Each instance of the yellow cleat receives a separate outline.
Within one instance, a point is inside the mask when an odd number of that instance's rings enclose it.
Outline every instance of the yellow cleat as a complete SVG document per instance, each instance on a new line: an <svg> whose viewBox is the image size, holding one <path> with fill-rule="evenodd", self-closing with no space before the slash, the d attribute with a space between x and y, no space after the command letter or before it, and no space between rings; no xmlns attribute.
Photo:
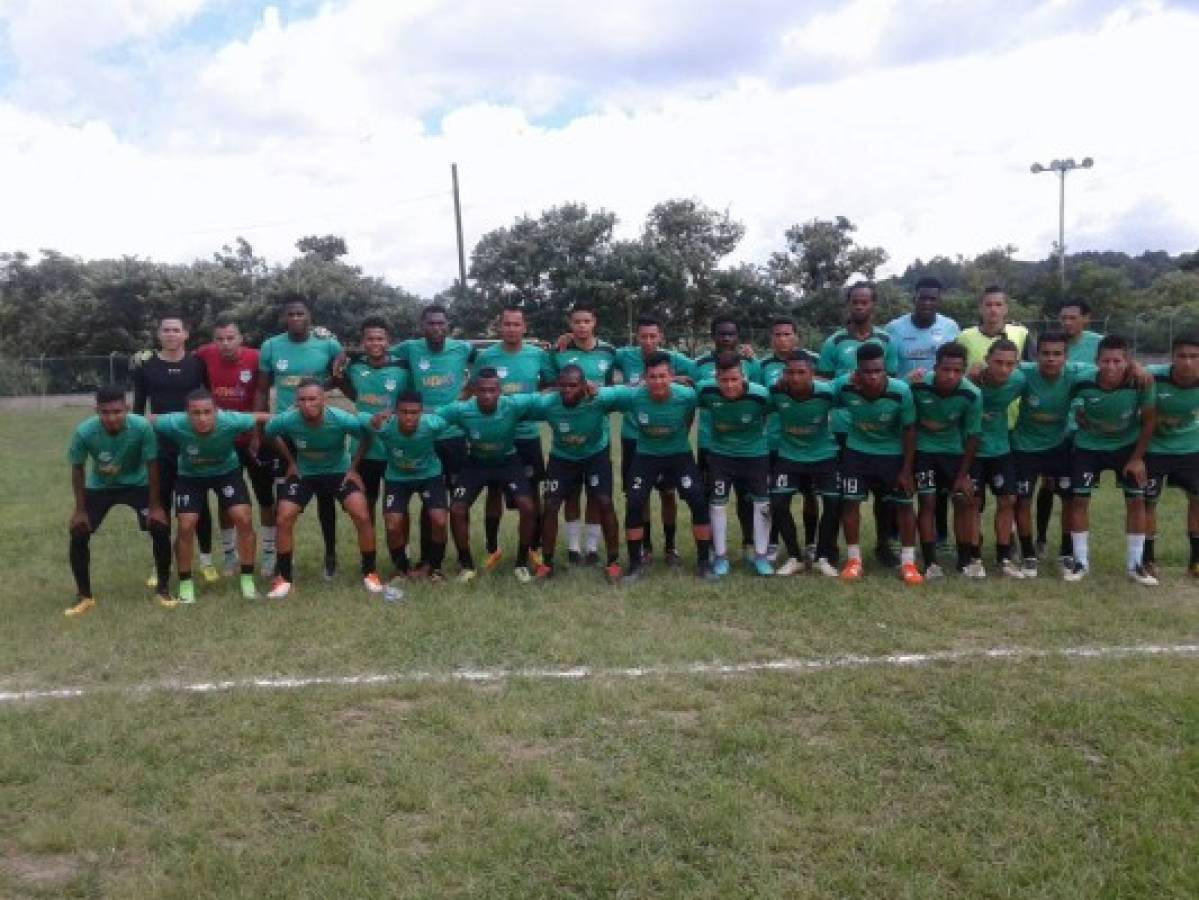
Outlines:
<svg viewBox="0 0 1199 900"><path fill-rule="evenodd" d="M64 615L69 618L74 618L82 616L91 610L96 606L96 599L89 597L80 597L75 604L64 610Z"/></svg>
<svg viewBox="0 0 1199 900"><path fill-rule="evenodd" d="M205 582L210 583L215 583L221 578L220 573L214 564L210 564L201 566L200 573Z"/></svg>
<svg viewBox="0 0 1199 900"><path fill-rule="evenodd" d="M544 566L544 560L541 551L536 549L530 549L528 552L528 564L531 569L535 571Z"/></svg>
<svg viewBox="0 0 1199 900"><path fill-rule="evenodd" d="M153 588L157 587L158 581L156 572L152 572L147 578L145 583L146 587Z"/></svg>

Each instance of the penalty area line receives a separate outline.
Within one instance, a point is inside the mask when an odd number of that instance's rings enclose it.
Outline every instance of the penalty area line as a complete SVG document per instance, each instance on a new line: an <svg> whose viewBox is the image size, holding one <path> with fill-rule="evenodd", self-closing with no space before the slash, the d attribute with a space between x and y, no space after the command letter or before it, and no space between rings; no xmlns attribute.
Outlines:
<svg viewBox="0 0 1199 900"><path fill-rule="evenodd" d="M1123 646L1109 645L1041 649L1017 647L1003 647L870 655L847 654L806 658L791 658L733 663L702 662L622 667L534 667L461 669L441 671L400 671L391 673L300 676L267 676L206 681L163 680L123 686L73 687L0 691L0 704L73 699L103 694L146 695L159 693L208 694L258 690L292 690L324 686L347 687L450 683L491 684L519 680L541 681L628 680L650 677L708 676L717 677L773 672L802 673L877 667L910 667L992 661L1020 661L1054 659L1081 660L1163 657L1199 657L1199 644L1144 644Z"/></svg>

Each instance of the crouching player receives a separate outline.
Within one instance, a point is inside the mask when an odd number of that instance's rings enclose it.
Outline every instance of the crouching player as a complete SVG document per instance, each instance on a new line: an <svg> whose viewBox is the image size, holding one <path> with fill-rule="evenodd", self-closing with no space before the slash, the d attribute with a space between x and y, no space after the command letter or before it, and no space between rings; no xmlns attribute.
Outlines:
<svg viewBox="0 0 1199 900"><path fill-rule="evenodd" d="M354 415L327 405L324 388L314 378L302 379L296 390L294 407L270 420L266 427L266 435L275 440L276 449L284 465L285 475L278 492L277 517L277 568L268 599L286 599L292 590L294 531L297 520L313 497L336 499L351 519L357 532L364 586L370 594L382 594L384 589L377 572L374 528L357 466L372 440L371 432ZM361 441L352 462L346 447L347 437L360 437ZM296 448L294 458L288 446L288 440Z"/></svg>
<svg viewBox="0 0 1199 900"><path fill-rule="evenodd" d="M863 576L860 543L860 506L871 490L887 495L895 507L901 542L900 575L906 585L919 585L924 581L915 564L916 524L913 508L913 471L916 441L914 404L908 384L887 376L884 361L884 348L876 343L863 343L856 350L857 368L853 373L836 379L833 384L836 408L844 410L848 431L840 466L842 490L842 519L848 559L841 573L842 580L855 581Z"/></svg>
<svg viewBox="0 0 1199 900"><path fill-rule="evenodd" d="M383 517L390 556L395 567L395 576L384 592L384 599L392 602L403 598L403 591L399 581L406 576L441 581L448 526L448 503L441 461L436 451L436 442L450 426L437 415L422 413L422 399L419 393L407 390L397 398L394 416L360 414L360 420L371 429L375 440L385 453ZM426 558L413 571L407 553L410 522L408 507L413 495L420 495L423 515L427 513L431 526Z"/></svg>
<svg viewBox="0 0 1199 900"><path fill-rule="evenodd" d="M547 422L551 433L551 446L546 474L546 489L542 523L543 577L553 577L559 511L567 499L578 495L580 488L586 491L589 507L592 503L598 508L607 551L605 577L611 582L617 582L623 575L619 564L619 531L612 500L613 478L609 447L608 414L618 408L619 392L611 388L596 388L589 384L580 365L568 364L558 373L557 390L540 395L536 408L537 417Z"/></svg>
<svg viewBox="0 0 1199 900"><path fill-rule="evenodd" d="M156 576L155 600L160 607L173 608L178 602L170 596L168 587L171 553L169 523L159 495L158 445L152 428L145 418L130 413L124 391L115 387L104 387L96 393L96 415L85 420L75 429L67 454L72 468L71 479L75 505L69 524L70 538L69 559L76 586L76 602L64 611L69 618L81 616L96 606L90 578L90 539L114 505L124 505L134 510L140 530L150 533Z"/></svg>
<svg viewBox="0 0 1199 900"><path fill-rule="evenodd" d="M175 548L179 581L179 601L194 604L196 596L192 572L193 544L202 509L206 509L208 491L214 494L223 521L229 521L235 530L237 556L240 568L240 591L244 599L255 600L254 564L256 549L251 506L238 453L237 440L270 418L266 413L251 414L218 410L210 391L202 388L193 391L186 397L186 412L150 416L155 432L178 448L178 472L174 493L174 504L178 525Z"/></svg>

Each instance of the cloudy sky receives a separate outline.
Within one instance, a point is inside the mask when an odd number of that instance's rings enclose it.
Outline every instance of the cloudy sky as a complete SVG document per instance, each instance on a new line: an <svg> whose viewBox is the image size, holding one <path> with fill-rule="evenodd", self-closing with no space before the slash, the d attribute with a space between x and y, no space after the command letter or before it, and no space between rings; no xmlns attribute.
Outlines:
<svg viewBox="0 0 1199 900"><path fill-rule="evenodd" d="M83 256L133 254L168 260L202 258L240 234L273 260L286 261L298 235L333 232L346 236L355 263L411 289L430 294L453 280L456 267L449 162L460 164L468 249L483 232L559 202L577 200L618 213L621 234L632 236L655 201L686 195L729 210L749 228L738 257L758 261L782 245L785 227L808 218L847 215L859 225L861 240L887 247L895 271L917 256L974 253L1009 242L1026 258L1043 257L1057 234L1056 180L1028 173L1030 162L1092 155L1096 168L1069 176L1067 227L1071 249L1199 249L1199 118L1194 109L1199 2L964 0L607 0L602 4L522 0L289 0L268 4L245 0L0 0L0 250L52 248Z"/></svg>

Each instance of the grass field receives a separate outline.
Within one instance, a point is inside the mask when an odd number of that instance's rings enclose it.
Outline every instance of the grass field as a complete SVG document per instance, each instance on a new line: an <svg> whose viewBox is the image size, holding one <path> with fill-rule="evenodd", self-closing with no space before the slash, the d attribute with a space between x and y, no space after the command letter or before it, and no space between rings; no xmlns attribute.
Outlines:
<svg viewBox="0 0 1199 900"><path fill-rule="evenodd" d="M129 690L137 685L261 677L688 664L1019 646L1032 649L1199 643L1199 586L1185 580L1181 498L1168 496L1161 514L1165 584L1153 591L1123 580L1119 499L1105 489L1096 504L1096 577L1074 586L1046 577L1030 583L948 581L912 591L879 573L855 588L814 578L756 579L742 573L715 587L662 571L633 590L612 589L584 570L531 590L517 585L506 569L465 592L452 585L414 591L393 607L369 601L356 585L351 528L342 520L342 581L332 590L319 581L315 516L307 516L298 551L297 595L285 605L241 602L231 581L201 591L198 605L165 612L148 603L149 546L117 510L92 544L99 609L76 623L59 614L72 597L64 534L70 501L63 448L80 410L0 415L0 560L4 573L0 691L96 688L81 699L0 702L0 896L205 897L796 895L863 896L1195 896L1199 890L1199 657L1031 658L728 676L672 674L635 679L603 676L574 681L514 677L480 685L439 682L207 694Z"/></svg>

